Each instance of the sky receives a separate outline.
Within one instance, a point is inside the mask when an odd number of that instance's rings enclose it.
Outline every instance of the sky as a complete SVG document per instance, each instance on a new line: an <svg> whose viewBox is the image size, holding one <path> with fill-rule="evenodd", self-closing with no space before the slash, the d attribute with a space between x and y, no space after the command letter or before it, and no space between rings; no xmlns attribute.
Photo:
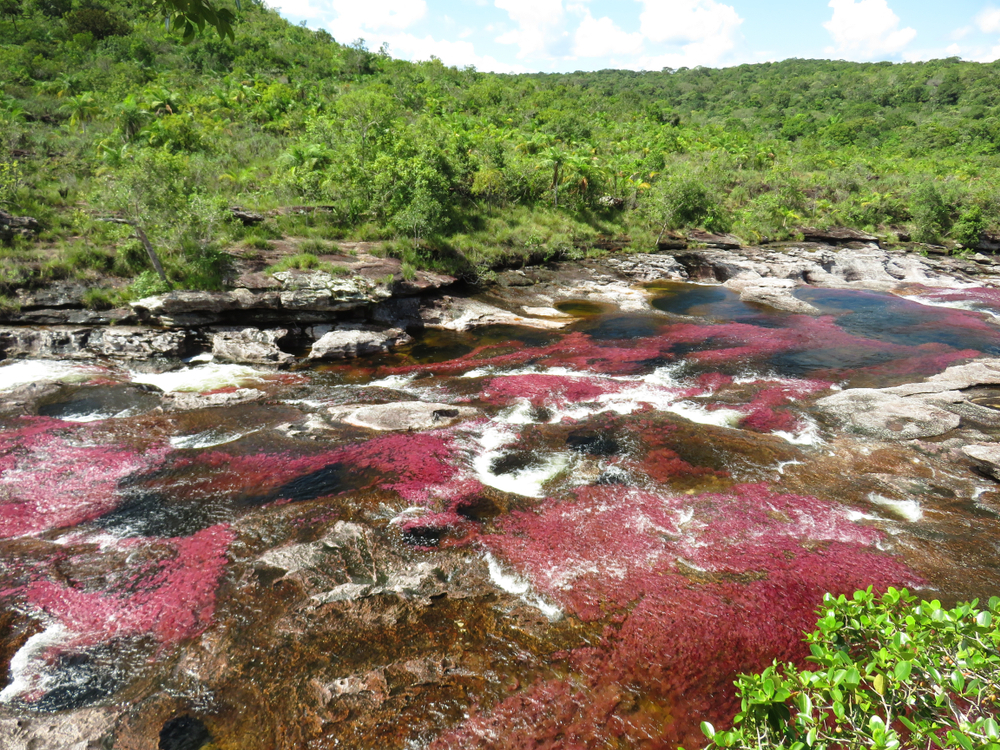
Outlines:
<svg viewBox="0 0 1000 750"><path fill-rule="evenodd" d="M417 61L437 57L448 65L497 72L566 72L618 68L640 70L702 66L720 67L793 58L818 58L860 61L915 61L956 56L966 60L989 62L1000 58L1000 0L993 4L977 0L641 0L267 0L288 20L329 31L338 42L348 44L362 38L372 51L386 43L391 56Z"/></svg>

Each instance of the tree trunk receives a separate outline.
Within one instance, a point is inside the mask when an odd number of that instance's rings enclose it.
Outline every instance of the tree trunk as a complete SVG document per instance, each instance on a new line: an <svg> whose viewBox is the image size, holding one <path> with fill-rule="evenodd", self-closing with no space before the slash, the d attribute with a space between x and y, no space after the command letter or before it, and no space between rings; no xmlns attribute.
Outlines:
<svg viewBox="0 0 1000 750"><path fill-rule="evenodd" d="M116 218L105 218L99 220L111 223L122 224L130 226L134 229L136 236L142 244L154 268L163 282L166 286L168 290L172 290L172 285L167 277L156 252L143 229L135 222L129 220Z"/></svg>

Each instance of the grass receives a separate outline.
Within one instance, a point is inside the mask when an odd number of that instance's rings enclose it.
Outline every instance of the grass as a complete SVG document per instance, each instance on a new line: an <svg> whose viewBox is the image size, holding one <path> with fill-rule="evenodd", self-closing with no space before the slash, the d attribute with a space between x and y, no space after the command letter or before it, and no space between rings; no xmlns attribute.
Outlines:
<svg viewBox="0 0 1000 750"><path fill-rule="evenodd" d="M285 257L277 263L265 269L265 273L271 274L291 270L311 270L322 271L334 275L345 275L350 272L347 268L321 261L316 255L307 252Z"/></svg>

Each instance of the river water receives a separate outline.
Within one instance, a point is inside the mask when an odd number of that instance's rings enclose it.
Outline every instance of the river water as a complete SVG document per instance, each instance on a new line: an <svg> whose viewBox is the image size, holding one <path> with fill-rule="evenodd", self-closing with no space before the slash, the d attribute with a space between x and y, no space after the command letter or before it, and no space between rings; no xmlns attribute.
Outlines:
<svg viewBox="0 0 1000 750"><path fill-rule="evenodd" d="M779 659L800 662L822 593L895 585L948 602L997 594L1000 495L995 484L954 459L946 440L878 443L836 433L811 405L838 389L910 383L976 357L1000 355L1000 337L991 298L914 289L913 299L872 292L806 288L795 293L821 313L801 316L749 305L721 286L666 283L648 287L649 309L628 313L582 300L557 305L576 320L563 331L494 326L467 333L428 331L392 355L278 373L204 361L159 374L103 364L19 360L0 365L0 388L51 379L64 385L32 415L0 422L0 703L4 715L30 717L101 709L121 747L374 747L696 747L702 719L723 725L735 710L732 677ZM200 407L196 394L233 394L231 405Z"/></svg>

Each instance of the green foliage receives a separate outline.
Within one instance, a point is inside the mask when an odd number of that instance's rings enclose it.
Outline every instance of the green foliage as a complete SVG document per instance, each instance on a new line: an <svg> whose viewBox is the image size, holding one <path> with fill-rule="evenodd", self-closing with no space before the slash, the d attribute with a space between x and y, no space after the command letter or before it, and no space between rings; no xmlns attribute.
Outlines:
<svg viewBox="0 0 1000 750"><path fill-rule="evenodd" d="M996 718L1000 709L1000 598L993 597L985 609L978 609L976 601L945 610L938 601L919 601L906 591L890 589L880 597L870 590L857 592L853 598L825 596L816 631L808 636L813 666L804 670L776 663L759 674L741 676L736 683L742 706L731 730L717 731L706 722L702 728L711 741L709 747L804 750L896 749L901 747L1000 750L1000 728Z"/></svg>
<svg viewBox="0 0 1000 750"><path fill-rule="evenodd" d="M2 150L0 150L0 207L8 207L13 204L19 188L23 180L23 174L18 162L8 156L4 159Z"/></svg>
<svg viewBox="0 0 1000 750"><path fill-rule="evenodd" d="M68 34L72 37L83 34L88 34L95 40L99 41L114 36L124 36L130 33L130 27L123 19L104 9L95 7L82 7L68 13L63 16Z"/></svg>

